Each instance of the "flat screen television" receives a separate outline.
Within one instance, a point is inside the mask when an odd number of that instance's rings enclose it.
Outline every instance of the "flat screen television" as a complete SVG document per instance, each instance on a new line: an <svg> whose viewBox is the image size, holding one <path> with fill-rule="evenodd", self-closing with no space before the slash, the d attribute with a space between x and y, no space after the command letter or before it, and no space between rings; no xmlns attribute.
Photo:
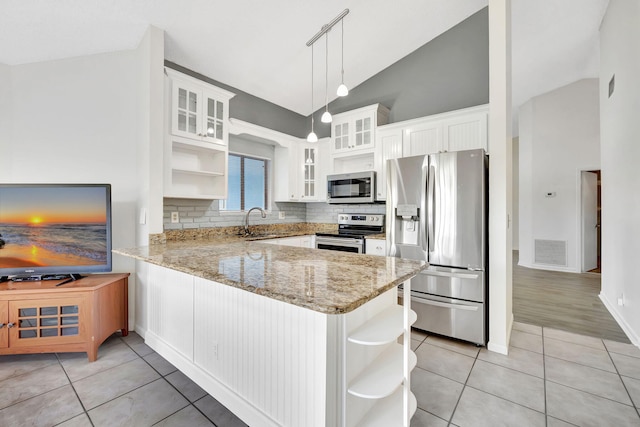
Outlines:
<svg viewBox="0 0 640 427"><path fill-rule="evenodd" d="M103 272L112 271L111 246L111 184L0 184L0 276L44 278L60 275L78 275L82 273Z"/></svg>

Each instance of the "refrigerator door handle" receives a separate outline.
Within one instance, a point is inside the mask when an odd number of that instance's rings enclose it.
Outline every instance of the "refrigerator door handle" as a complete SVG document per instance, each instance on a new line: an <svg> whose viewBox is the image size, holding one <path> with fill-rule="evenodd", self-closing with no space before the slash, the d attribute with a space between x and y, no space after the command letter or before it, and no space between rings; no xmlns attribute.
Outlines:
<svg viewBox="0 0 640 427"><path fill-rule="evenodd" d="M473 306L450 303L441 302L412 296L411 298L412 302L440 307L461 310L471 311L475 311L479 310L477 306Z"/></svg>
<svg viewBox="0 0 640 427"><path fill-rule="evenodd" d="M428 205L427 196L428 174L428 165L429 157L427 154L424 158L420 174L421 182L425 186L421 188L421 192L419 197L420 207L421 208L419 213L420 229L419 237L420 241L420 246L423 252L424 252L425 260L429 257L427 256L428 248L428 237L427 235L428 231L425 226L427 222L428 212L427 213Z"/></svg>
<svg viewBox="0 0 640 427"><path fill-rule="evenodd" d="M434 240L434 234L436 219L436 201L435 182L436 170L434 166L429 166L429 177L427 183L427 203L429 206L427 210L427 224L429 236L429 252L433 252Z"/></svg>
<svg viewBox="0 0 640 427"><path fill-rule="evenodd" d="M424 270L419 273L427 276L432 276L447 277L465 279L477 279L479 274L467 273L444 272Z"/></svg>
<svg viewBox="0 0 640 427"><path fill-rule="evenodd" d="M435 214L435 192L434 188L435 184L435 170L434 166L429 166L428 180L427 184L427 202L428 206L427 213L428 246L428 251L431 252L433 251L434 243L434 236Z"/></svg>

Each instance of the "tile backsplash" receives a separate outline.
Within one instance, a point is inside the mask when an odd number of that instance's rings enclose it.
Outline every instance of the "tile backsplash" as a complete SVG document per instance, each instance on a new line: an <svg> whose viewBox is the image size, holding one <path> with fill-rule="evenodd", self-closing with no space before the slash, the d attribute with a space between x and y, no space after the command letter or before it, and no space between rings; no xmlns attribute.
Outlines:
<svg viewBox="0 0 640 427"><path fill-rule="evenodd" d="M239 226L244 224L246 212L228 212L219 210L219 202L215 200L178 199L166 198L164 202L164 211L163 226L164 230L171 230ZM275 202L267 213L267 217L263 219L259 212L252 212L250 219L250 224L271 224L309 222L314 223L337 223L337 214L346 212L355 213L385 213L385 204L333 205L322 203L311 203ZM178 212L179 223L171 223L172 212ZM279 219L280 212L284 212L285 218Z"/></svg>

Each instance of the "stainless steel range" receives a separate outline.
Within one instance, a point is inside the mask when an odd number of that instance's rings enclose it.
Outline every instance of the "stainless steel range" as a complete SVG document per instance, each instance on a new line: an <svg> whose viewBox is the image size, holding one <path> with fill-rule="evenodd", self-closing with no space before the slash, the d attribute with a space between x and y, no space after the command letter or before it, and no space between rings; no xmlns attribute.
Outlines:
<svg viewBox="0 0 640 427"><path fill-rule="evenodd" d="M357 253L365 253L365 238L369 235L379 234L384 232L384 225L385 214L338 214L338 231L335 233L316 233L316 248Z"/></svg>

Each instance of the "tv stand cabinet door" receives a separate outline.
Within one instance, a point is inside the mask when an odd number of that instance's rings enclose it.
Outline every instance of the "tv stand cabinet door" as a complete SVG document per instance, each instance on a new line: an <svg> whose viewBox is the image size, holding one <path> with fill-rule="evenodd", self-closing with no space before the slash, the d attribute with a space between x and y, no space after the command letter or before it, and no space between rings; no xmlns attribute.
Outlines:
<svg viewBox="0 0 640 427"><path fill-rule="evenodd" d="M0 300L0 348L8 348L8 331L9 329L7 325L8 323L8 302Z"/></svg>
<svg viewBox="0 0 640 427"><path fill-rule="evenodd" d="M51 347L51 351L55 351L55 345L82 343L87 340L87 314L88 306L84 295L58 297L56 298L17 300L8 302L9 320L15 325L9 331L9 347L15 348L40 346ZM43 352L48 350L41 348Z"/></svg>

